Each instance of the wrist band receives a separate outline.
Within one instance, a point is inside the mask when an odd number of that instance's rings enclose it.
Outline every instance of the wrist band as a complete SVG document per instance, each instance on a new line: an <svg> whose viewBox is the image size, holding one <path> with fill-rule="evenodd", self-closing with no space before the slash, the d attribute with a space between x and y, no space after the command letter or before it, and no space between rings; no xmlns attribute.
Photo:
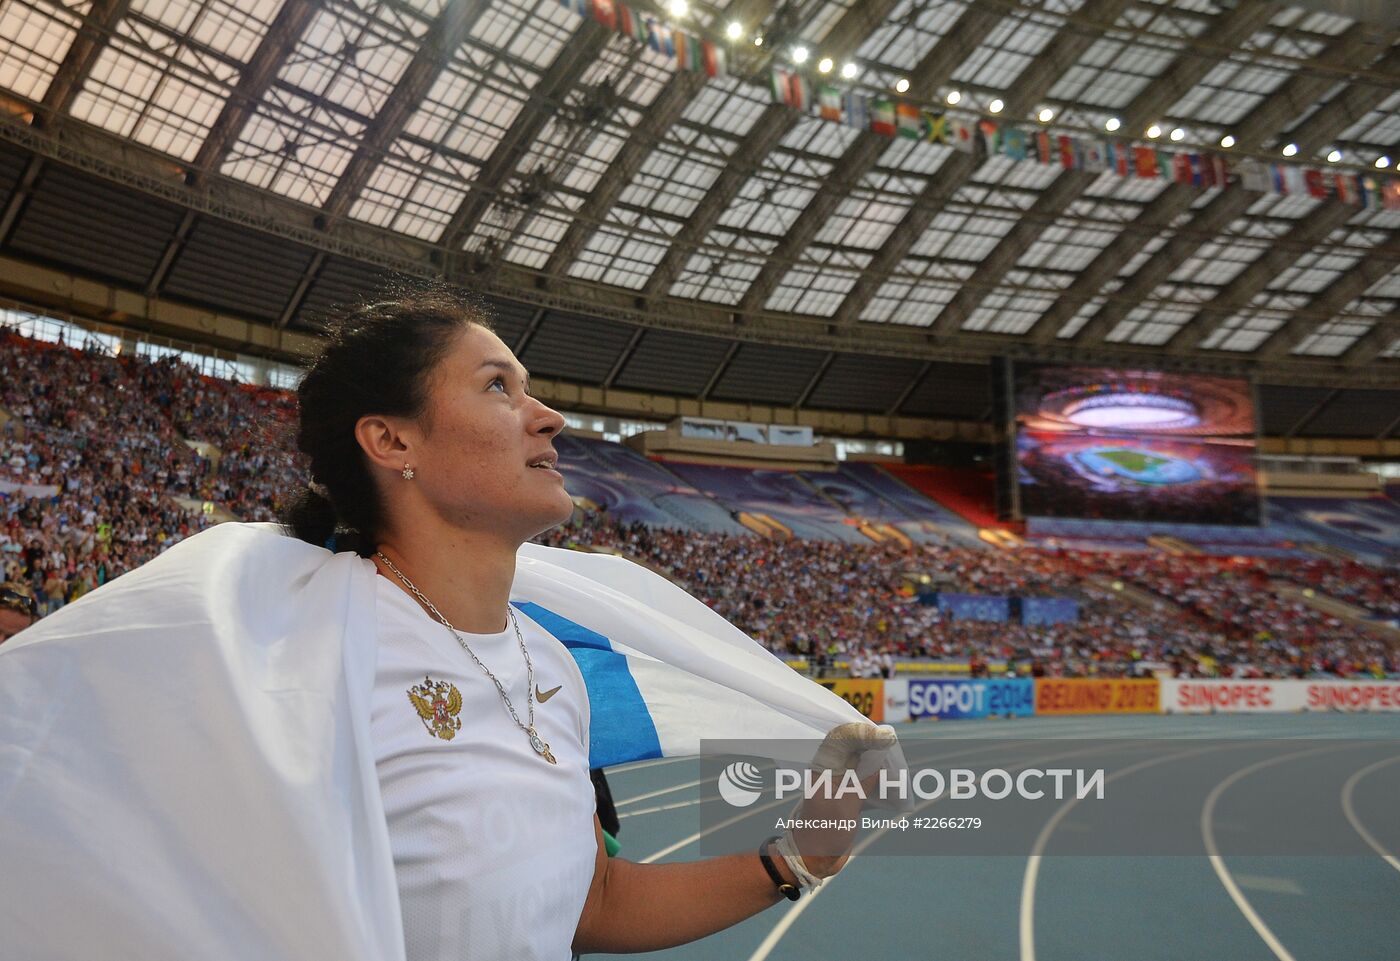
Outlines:
<svg viewBox="0 0 1400 961"><path fill-rule="evenodd" d="M777 869L768 853L769 846L781 836L774 836L765 840L759 847L758 852L760 860L765 870L783 897L790 901L797 901L801 895L800 888L786 881Z"/></svg>
<svg viewBox="0 0 1400 961"><path fill-rule="evenodd" d="M776 850L784 859L790 869L798 879L800 888L817 888L821 886L824 879L815 875L810 872L796 847L792 833L790 829L776 839Z"/></svg>

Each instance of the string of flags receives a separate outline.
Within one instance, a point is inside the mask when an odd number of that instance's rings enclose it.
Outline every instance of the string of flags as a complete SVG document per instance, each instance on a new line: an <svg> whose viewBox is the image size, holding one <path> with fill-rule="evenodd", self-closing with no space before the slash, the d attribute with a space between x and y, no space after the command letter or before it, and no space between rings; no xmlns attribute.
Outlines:
<svg viewBox="0 0 1400 961"><path fill-rule="evenodd" d="M591 18L609 30L630 38L637 43L675 60L679 69L704 73L710 78L726 75L727 69L724 49L695 32L658 20L654 16L639 12L619 0L559 0L562 6L586 18Z"/></svg>
<svg viewBox="0 0 1400 961"><path fill-rule="evenodd" d="M1218 153L1176 152L1153 145L1135 144L1108 138L1054 134L1044 129L1029 130L996 121L951 115L883 94L868 94L829 83L817 83L815 91L805 75L775 67L771 71L772 101L826 120L890 137L901 137L948 146L971 154L981 146L987 155L1059 166L1067 170L1112 172L1121 177L1160 179L1206 189L1236 183L1248 190L1281 195L1305 195L1320 199L1330 197L1360 208L1400 210L1400 179L1228 157Z"/></svg>
<svg viewBox="0 0 1400 961"><path fill-rule="evenodd" d="M1225 156L1218 153L1176 152L1159 147L1091 136L1072 136L928 110L898 97L866 93L825 82L813 86L805 74L774 66L771 71L772 101L827 120L890 137L903 137L947 146L970 153L984 148L986 155L1059 166L1068 170L1112 172L1121 177L1159 179L1205 188L1236 184L1255 192L1333 198L1359 208L1400 210L1400 179ZM559 0L562 6L677 62L677 68L714 77L728 75L724 48L694 32L641 13L619 0Z"/></svg>

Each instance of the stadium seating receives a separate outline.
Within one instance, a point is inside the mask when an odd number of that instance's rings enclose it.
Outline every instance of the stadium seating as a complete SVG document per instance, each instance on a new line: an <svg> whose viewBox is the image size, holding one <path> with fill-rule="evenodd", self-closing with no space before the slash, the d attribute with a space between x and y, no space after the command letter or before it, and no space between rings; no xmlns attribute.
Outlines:
<svg viewBox="0 0 1400 961"><path fill-rule="evenodd" d="M975 540L967 515L986 520L991 500L987 477L948 469L894 467L894 476L936 489L959 514L926 500L878 466L846 463L835 473L762 471L652 462L621 445L566 435L557 444L570 490L584 507L571 523L545 536L545 542L619 551L665 572L780 654L807 656L823 650L887 652L907 660L1020 662L1056 674L1126 674L1154 666L1184 673L1285 674L1396 672L1394 649L1360 623L1311 606L1304 591L1343 601L1361 617L1400 619L1400 576L1391 568L1302 554L1281 535L1295 536L1301 502L1290 503L1289 527L1261 529L1034 520L1031 547L993 550ZM32 583L44 613L70 602L227 514L247 520L273 520L286 494L304 481L302 465L288 452L296 402L289 393L234 384L198 375L172 358L115 357L6 336L0 342L0 449L0 553L8 577ZM990 597L1049 598L1078 618L954 619ZM1253 558L1178 557L1148 547L1147 538L1164 536ZM747 514L768 516L798 536L787 540L758 537L739 520ZM1379 500L1347 503L1373 526L1400 513L1400 507ZM861 529L891 524L906 537L876 539ZM1145 602L1132 606L1110 583L1133 584ZM1117 552L1070 550L1076 540L1116 546ZM921 603L940 594L971 598L954 604ZM1260 557L1278 549L1289 557Z"/></svg>

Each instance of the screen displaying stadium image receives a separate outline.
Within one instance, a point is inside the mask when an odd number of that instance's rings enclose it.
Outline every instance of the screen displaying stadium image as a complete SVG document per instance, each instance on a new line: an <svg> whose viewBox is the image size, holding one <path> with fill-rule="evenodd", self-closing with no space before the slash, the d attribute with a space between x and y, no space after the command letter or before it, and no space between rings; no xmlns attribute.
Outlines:
<svg viewBox="0 0 1400 961"><path fill-rule="evenodd" d="M1060 365L1017 364L1014 375L1015 458L1020 515L1245 525L1261 521L1255 465L1255 419L1252 392L1247 380L1226 377Z"/></svg>

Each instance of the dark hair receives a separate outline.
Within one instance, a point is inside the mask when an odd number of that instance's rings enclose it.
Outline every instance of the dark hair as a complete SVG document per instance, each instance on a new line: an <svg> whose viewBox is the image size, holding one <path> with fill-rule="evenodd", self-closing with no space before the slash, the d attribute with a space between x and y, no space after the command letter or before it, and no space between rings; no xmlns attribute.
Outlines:
<svg viewBox="0 0 1400 961"><path fill-rule="evenodd" d="M354 436L357 421L368 414L421 417L427 401L430 375L462 331L473 325L492 329L486 312L471 296L439 286L394 289L388 296L357 307L327 323L324 341L312 358L297 391L300 412L295 447L309 462L312 484L295 493L279 517L283 526L299 539L335 550L353 550L365 557L372 556L383 519L380 498L363 451Z"/></svg>

